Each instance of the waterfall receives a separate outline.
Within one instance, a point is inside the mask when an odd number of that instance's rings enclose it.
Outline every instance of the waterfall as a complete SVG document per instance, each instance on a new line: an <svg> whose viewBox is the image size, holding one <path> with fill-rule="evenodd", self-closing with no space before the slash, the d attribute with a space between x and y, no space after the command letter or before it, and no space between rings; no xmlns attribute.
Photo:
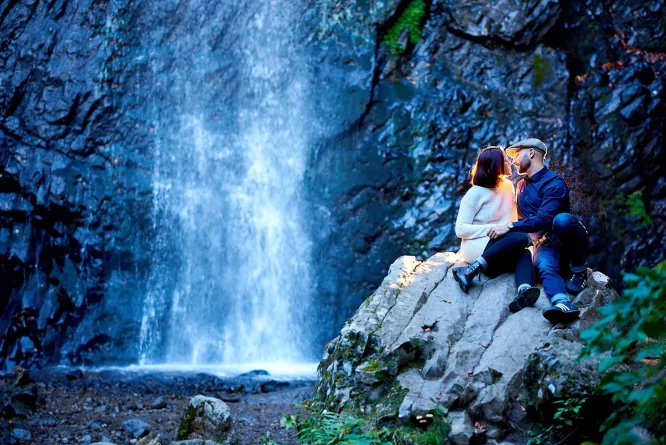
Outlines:
<svg viewBox="0 0 666 445"><path fill-rule="evenodd" d="M289 38L299 13L287 0L253 2L249 12L236 12L220 38L232 42L233 51L224 54L210 50L211 24L224 19L207 17L196 4L190 5L189 36L175 49L180 59L176 68L166 71L153 63L154 82L159 104L154 106L155 132L154 208L153 231L157 233L152 270L141 321L140 364L158 363L196 365L280 362L295 363L312 360L308 321L314 319L311 309L310 247L302 197L302 185L308 152L308 124L312 119L304 106L307 94L307 72ZM234 73L225 77L236 81L224 85L215 75L221 65ZM225 103L210 102L223 89L227 89Z"/></svg>

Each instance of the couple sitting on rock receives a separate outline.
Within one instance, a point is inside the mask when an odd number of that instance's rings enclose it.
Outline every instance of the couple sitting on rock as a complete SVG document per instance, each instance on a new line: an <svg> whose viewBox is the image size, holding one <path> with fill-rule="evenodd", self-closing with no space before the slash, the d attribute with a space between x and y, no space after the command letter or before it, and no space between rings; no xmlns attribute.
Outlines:
<svg viewBox="0 0 666 445"><path fill-rule="evenodd" d="M534 286L534 268L537 272L552 306L543 312L545 318L554 323L574 321L581 313L572 303L567 293L576 295L585 288L587 277L586 251L587 247L587 231L580 221L570 213L569 190L563 178L545 167L544 162L547 152L547 146L539 139L529 138L505 148L490 146L481 151L471 172L472 187L462 199L455 227L457 236L462 239L460 253L469 266L454 268L453 273L463 292L467 292L474 277L482 272L490 278L509 272L515 272L517 295L508 307L512 313L536 303L541 291ZM527 176L518 182L515 196L513 183L503 177L511 174L510 156L520 174ZM533 245L533 252L527 249ZM566 283L563 277L570 278Z"/></svg>

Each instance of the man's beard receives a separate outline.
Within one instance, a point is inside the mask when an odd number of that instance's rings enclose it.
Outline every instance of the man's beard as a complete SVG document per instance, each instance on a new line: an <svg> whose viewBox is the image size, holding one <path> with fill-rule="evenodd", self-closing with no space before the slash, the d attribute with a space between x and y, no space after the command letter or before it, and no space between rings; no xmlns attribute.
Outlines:
<svg viewBox="0 0 666 445"><path fill-rule="evenodd" d="M531 160L527 157L520 159L518 167L518 172L519 174L523 174L530 168L531 164Z"/></svg>

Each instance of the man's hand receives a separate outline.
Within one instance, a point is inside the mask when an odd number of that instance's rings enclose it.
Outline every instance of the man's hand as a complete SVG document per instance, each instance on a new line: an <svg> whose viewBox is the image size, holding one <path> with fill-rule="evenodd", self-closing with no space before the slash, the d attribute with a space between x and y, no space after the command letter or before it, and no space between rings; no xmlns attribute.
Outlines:
<svg viewBox="0 0 666 445"><path fill-rule="evenodd" d="M500 224L502 225L497 225L490 229L487 233L487 234L492 240L496 239L509 232L509 227L505 224Z"/></svg>

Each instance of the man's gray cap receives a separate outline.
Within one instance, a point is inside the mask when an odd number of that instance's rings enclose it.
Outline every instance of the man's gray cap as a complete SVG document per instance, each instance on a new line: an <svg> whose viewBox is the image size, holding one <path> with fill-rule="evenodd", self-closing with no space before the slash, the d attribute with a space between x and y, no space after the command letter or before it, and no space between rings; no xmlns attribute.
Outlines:
<svg viewBox="0 0 666 445"><path fill-rule="evenodd" d="M547 147L545 143L538 139L534 138L527 138L511 145L505 149L507 156L514 157L519 150L525 148L532 148L536 150L541 151L545 156L547 153Z"/></svg>

